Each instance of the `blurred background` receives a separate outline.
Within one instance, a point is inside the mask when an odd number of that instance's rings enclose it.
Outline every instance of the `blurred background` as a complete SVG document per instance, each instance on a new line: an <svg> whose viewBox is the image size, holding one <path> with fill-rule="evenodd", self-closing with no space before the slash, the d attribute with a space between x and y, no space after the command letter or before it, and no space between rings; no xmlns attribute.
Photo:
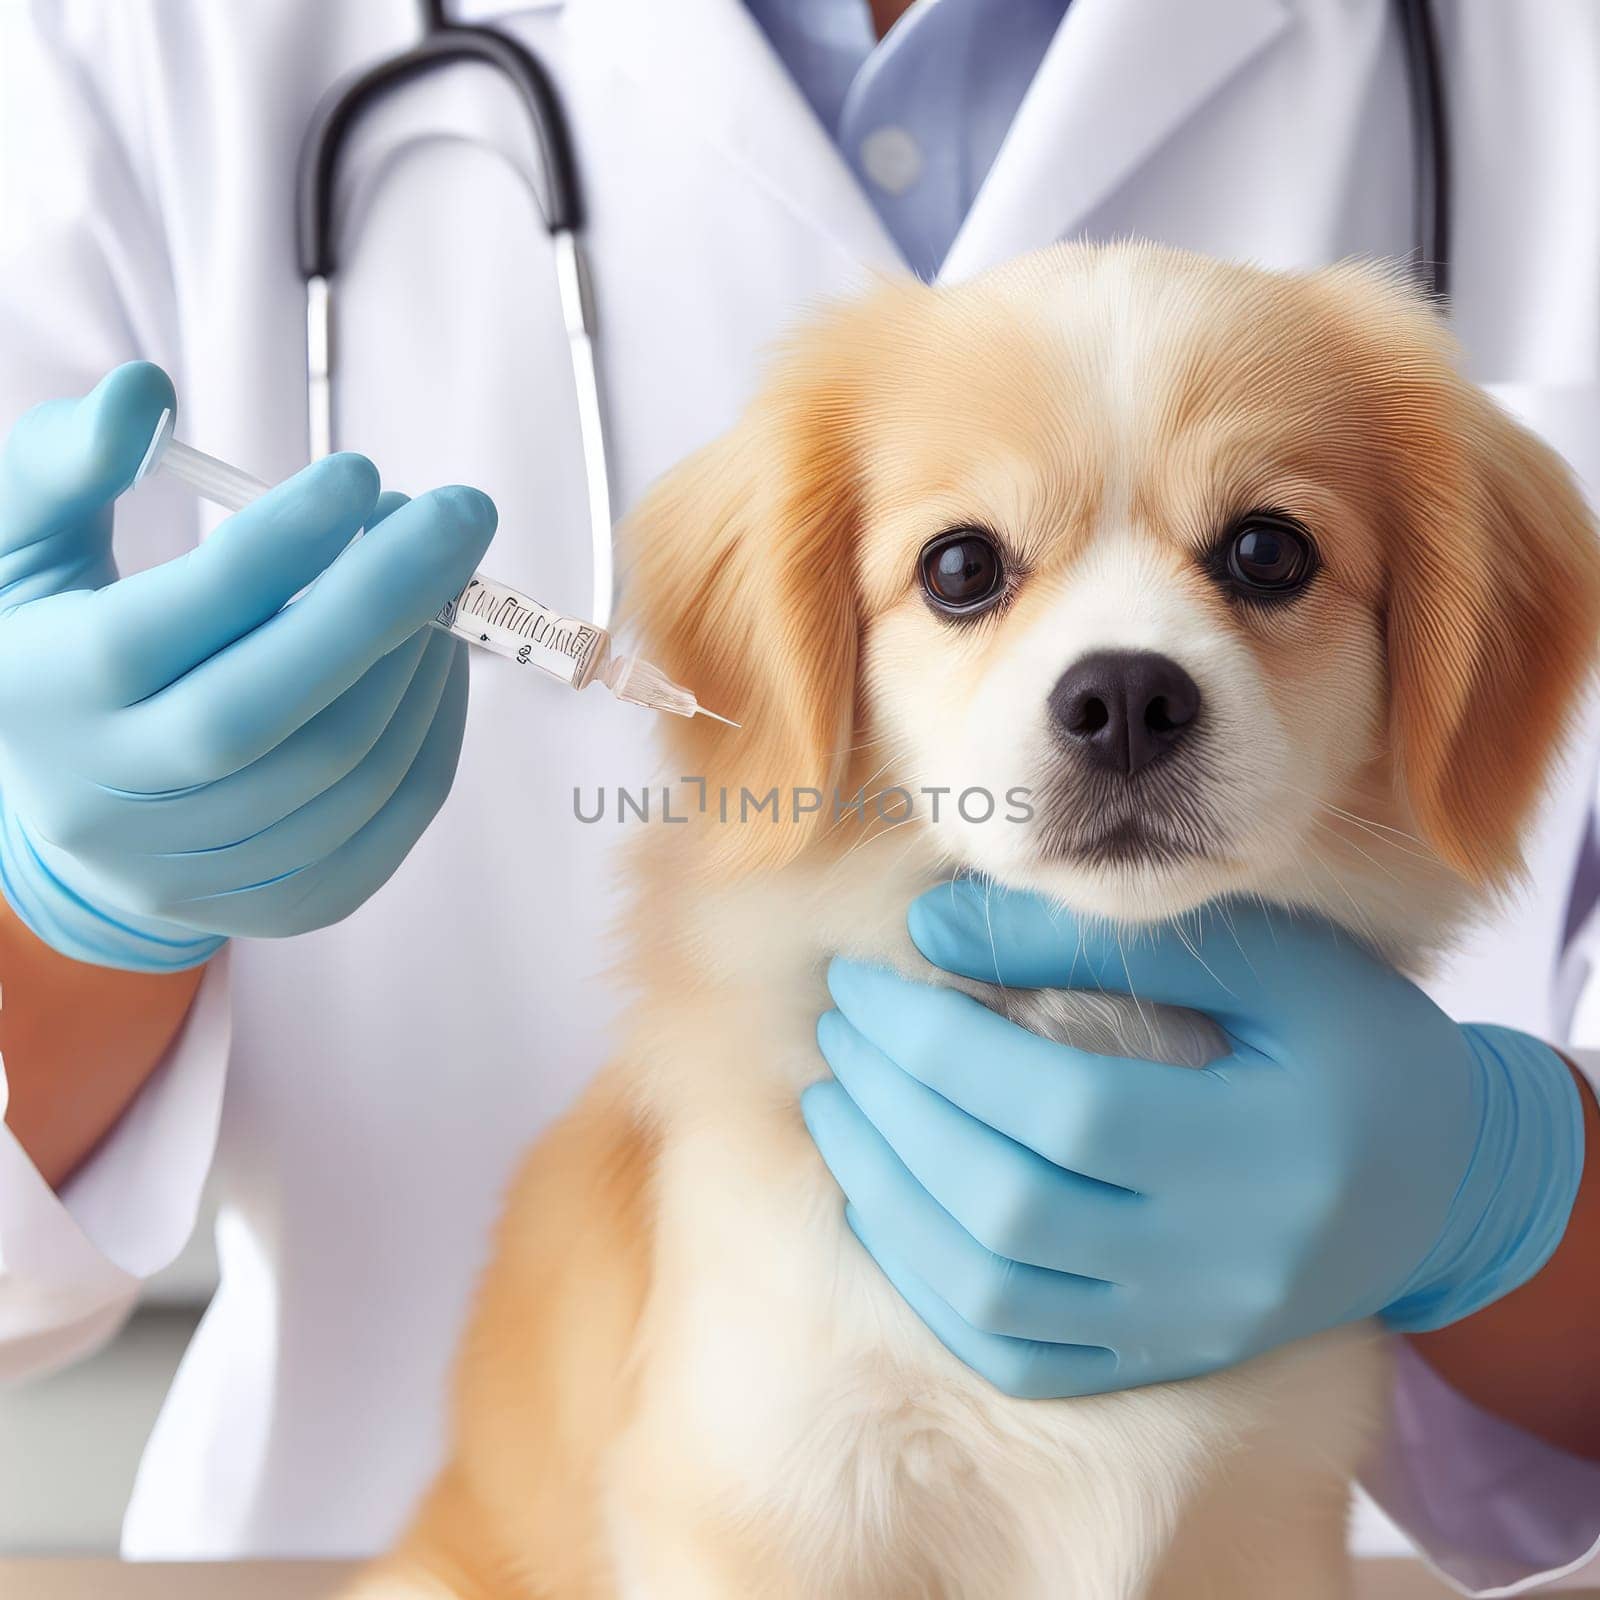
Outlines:
<svg viewBox="0 0 1600 1600"><path fill-rule="evenodd" d="M18 1386L0 1386L0 1555L114 1555L123 1514L143 1446L186 1346L216 1286L217 1267L212 1242L213 1209L209 1203L184 1254L149 1284L139 1307L119 1336L93 1357L53 1375Z"/></svg>

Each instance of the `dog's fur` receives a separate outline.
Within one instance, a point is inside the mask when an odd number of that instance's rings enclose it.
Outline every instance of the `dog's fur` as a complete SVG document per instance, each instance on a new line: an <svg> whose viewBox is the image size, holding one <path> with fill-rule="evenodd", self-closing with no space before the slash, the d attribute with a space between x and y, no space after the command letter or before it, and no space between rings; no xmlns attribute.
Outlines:
<svg viewBox="0 0 1600 1600"><path fill-rule="evenodd" d="M1343 1594L1347 1482L1382 1413L1383 1346L1368 1327L1341 1330L1203 1379L1071 1402L1013 1400L956 1362L900 1300L843 1224L841 1197L801 1125L798 1091L825 1071L813 1040L828 956L846 951L937 980L904 933L907 902L939 877L968 870L1130 923L1179 915L1225 893L1315 909L1416 971L1517 868L1518 841L1585 676L1600 619L1600 565L1583 503L1559 461L1462 378L1444 323L1393 275L1352 267L1289 277L1141 246L1053 249L955 289L896 284L829 316L797 338L740 425L667 478L633 519L635 577L647 654L745 727L678 726L671 771L705 776L709 805L686 825L644 830L629 977L639 990L622 1057L536 1150L516 1186L462 1359L454 1456L397 1556L363 1580L363 1595L471 1600L755 1600L759 1597L1318 1600ZM1186 850L1110 861L1074 850L1076 780L1044 711L1058 675L1089 649L1159 649L1184 665L1205 693L1205 731L1165 823L1186 830ZM1293 604L1258 607L1224 594L1200 556L1229 518L1256 506L1283 509L1313 530L1326 566ZM1086 995L995 996L1030 1026L1116 1053L1207 1060L1215 1038L1200 1019ZM1019 574L1007 604L979 622L952 626L919 593L918 551L946 526L992 528ZM788 810L793 789L875 793L891 785L1033 790L1034 822L967 824L947 799L939 821ZM776 787L787 815L722 823L716 795Z"/></svg>

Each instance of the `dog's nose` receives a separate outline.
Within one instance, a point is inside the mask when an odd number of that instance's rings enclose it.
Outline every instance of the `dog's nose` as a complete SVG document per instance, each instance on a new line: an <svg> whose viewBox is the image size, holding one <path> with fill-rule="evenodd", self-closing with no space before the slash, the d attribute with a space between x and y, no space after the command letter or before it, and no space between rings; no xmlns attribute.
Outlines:
<svg viewBox="0 0 1600 1600"><path fill-rule="evenodd" d="M1195 723L1201 704L1201 691L1187 672L1169 657L1153 652L1103 651L1084 656L1061 676L1048 698L1050 715L1071 746L1103 769L1130 775L1151 764L1174 746Z"/></svg>

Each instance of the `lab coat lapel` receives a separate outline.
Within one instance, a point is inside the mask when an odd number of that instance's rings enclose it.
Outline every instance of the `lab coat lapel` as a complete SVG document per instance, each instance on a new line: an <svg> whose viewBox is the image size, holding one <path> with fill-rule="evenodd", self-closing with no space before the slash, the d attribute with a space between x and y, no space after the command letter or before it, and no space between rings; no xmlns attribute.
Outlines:
<svg viewBox="0 0 1600 1600"><path fill-rule="evenodd" d="M831 239L857 263L879 271L905 272L904 258L825 129L741 0L569 0L564 20L575 47L606 57L626 78L639 103L625 114L636 121L642 149L653 124L681 123L718 152L732 170L777 196L804 225ZM702 219L685 216L686 225L698 226Z"/></svg>
<svg viewBox="0 0 1600 1600"><path fill-rule="evenodd" d="M942 280L957 281L996 263L1072 234L1085 217L1288 23L1287 0L1073 0L1014 119L1013 125L939 274Z"/></svg>

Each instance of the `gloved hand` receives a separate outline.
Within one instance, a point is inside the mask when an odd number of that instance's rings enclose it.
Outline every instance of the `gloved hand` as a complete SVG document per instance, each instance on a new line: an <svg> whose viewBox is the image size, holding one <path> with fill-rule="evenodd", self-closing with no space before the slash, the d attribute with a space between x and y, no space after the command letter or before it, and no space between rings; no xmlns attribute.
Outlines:
<svg viewBox="0 0 1600 1600"><path fill-rule="evenodd" d="M1504 1028L1455 1025L1421 991L1339 932L1304 918L1237 905L1205 914L1203 928L1116 935L1031 898L962 882L932 891L911 906L910 931L922 953L944 969L1011 986L1104 989L1207 1012L1225 1032L1230 1052L1203 1071L1101 1056L1041 1040L964 995L838 959L828 974L837 1009L822 1016L817 1038L836 1079L810 1086L802 1101L808 1126L847 1198L849 1223L906 1300L953 1353L1011 1395L1081 1395L1207 1373L1287 1341L1377 1313L1398 1330L1434 1329L1465 1316L1530 1279L1560 1242L1584 1160L1581 1105L1569 1068L1547 1045Z"/></svg>
<svg viewBox="0 0 1600 1600"><path fill-rule="evenodd" d="M425 623L471 576L495 529L493 503L473 489L445 488L411 501L380 493L373 465L347 453L314 464L223 524L193 553L119 581L111 549L112 499L130 483L173 388L158 367L138 363L114 370L86 400L42 405L19 422L0 457L0 888L29 929L60 952L84 962L156 972L203 962L228 935L281 936L323 926L349 914L388 878L430 821L450 788L462 734L467 688L464 646ZM285 603L315 578L317 586L286 610ZM335 562L362 526L370 532Z"/></svg>

